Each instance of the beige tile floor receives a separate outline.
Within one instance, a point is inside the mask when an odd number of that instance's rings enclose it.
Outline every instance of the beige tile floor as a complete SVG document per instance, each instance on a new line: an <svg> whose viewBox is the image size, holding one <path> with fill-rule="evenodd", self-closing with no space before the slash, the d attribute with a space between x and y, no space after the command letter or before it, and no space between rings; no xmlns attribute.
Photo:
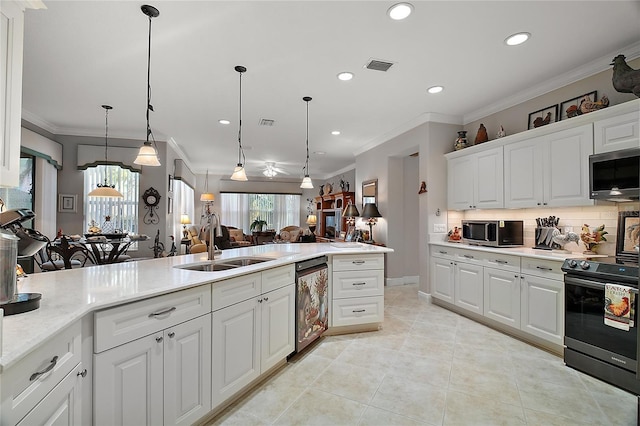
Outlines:
<svg viewBox="0 0 640 426"><path fill-rule="evenodd" d="M630 394L564 366L562 359L456 314L419 299L416 285L385 288L385 317L383 331L353 335L325 337L310 350L290 363L215 418L209 425L564 425L636 425L636 397Z"/></svg>

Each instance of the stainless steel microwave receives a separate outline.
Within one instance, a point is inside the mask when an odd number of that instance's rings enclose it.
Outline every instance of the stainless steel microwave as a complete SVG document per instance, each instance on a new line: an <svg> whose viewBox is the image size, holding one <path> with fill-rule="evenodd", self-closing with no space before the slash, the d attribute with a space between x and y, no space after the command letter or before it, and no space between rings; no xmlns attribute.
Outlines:
<svg viewBox="0 0 640 426"><path fill-rule="evenodd" d="M462 225L463 241L470 244L499 247L523 246L523 221L513 220L463 220Z"/></svg>
<svg viewBox="0 0 640 426"><path fill-rule="evenodd" d="M627 201L640 198L640 148L633 148L592 155L589 158L590 194L590 199L602 199L612 201Z"/></svg>

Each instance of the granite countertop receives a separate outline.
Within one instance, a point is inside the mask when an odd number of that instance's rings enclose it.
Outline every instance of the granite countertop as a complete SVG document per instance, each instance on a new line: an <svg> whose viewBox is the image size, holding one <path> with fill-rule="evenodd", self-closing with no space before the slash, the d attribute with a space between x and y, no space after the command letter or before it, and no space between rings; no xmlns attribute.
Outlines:
<svg viewBox="0 0 640 426"><path fill-rule="evenodd" d="M582 253L559 250L545 250L535 249L528 247L490 247L443 241L441 242L431 242L428 244L455 248L461 248L486 252L516 255L524 257L529 257L539 259L559 261L563 261L566 259L585 259L609 257L605 255L586 255Z"/></svg>
<svg viewBox="0 0 640 426"><path fill-rule="evenodd" d="M42 297L39 309L30 312L4 317L2 324L2 351L0 359L0 371L8 367L52 336L89 313L98 310L209 283L289 264L323 255L348 254L370 254L392 252L389 248L357 243L293 243L289 244L270 244L226 250L216 257L216 261L245 256L254 256L273 259L265 262L238 268L213 272L191 271L174 267L178 265L207 262L207 253L203 253L96 266L67 270L31 274L18 282L18 292L23 293L41 293Z"/></svg>

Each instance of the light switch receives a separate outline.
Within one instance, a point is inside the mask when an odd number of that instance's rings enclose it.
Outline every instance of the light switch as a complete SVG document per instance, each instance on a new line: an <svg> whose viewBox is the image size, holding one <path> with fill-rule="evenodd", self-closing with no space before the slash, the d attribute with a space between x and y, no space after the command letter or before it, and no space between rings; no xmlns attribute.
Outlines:
<svg viewBox="0 0 640 426"><path fill-rule="evenodd" d="M437 223L433 225L433 232L438 233L442 233L447 232L446 229L446 224L439 224Z"/></svg>

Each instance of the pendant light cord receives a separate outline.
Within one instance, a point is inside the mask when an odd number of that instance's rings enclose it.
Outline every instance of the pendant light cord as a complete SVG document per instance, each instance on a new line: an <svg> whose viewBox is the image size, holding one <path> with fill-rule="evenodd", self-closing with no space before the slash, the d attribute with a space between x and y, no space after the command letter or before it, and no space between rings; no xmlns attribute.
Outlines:
<svg viewBox="0 0 640 426"><path fill-rule="evenodd" d="M108 164L107 154L108 138L108 113L109 109L105 107L105 166L109 165ZM105 176L105 183L106 181L106 174Z"/></svg>
<svg viewBox="0 0 640 426"><path fill-rule="evenodd" d="M157 153L157 148L155 139L150 126L150 111L153 111L153 107L151 103L151 96L150 73L151 47L152 31L152 17L148 15L149 23L148 41L147 74L147 104L146 117L147 125L146 140L148 144L150 135L152 139Z"/></svg>
<svg viewBox="0 0 640 426"><path fill-rule="evenodd" d="M239 146L238 157L238 164L242 164L243 168L246 160L244 153L242 149L241 141L242 121L242 71L240 71L239 88L239 121L238 142Z"/></svg>

